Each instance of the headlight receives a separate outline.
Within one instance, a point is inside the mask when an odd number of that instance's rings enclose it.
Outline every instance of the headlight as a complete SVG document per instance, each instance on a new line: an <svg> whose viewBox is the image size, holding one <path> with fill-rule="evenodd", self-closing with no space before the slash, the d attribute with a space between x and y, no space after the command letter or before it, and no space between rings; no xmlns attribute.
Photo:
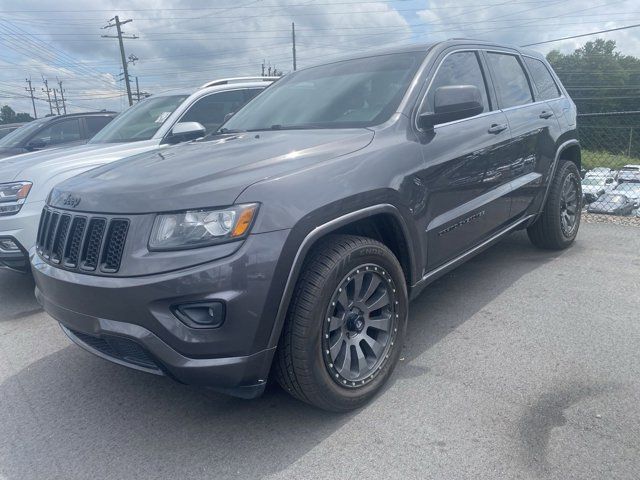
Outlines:
<svg viewBox="0 0 640 480"><path fill-rule="evenodd" d="M189 211L179 213L165 214L158 215L154 223L149 243L150 250L175 250L201 247L243 238L247 236L258 208L258 204L244 204L221 209Z"/></svg>
<svg viewBox="0 0 640 480"><path fill-rule="evenodd" d="M18 213L24 203L26 198L29 193L32 186L32 182L14 182L10 183L0 183L0 216L12 215Z"/></svg>

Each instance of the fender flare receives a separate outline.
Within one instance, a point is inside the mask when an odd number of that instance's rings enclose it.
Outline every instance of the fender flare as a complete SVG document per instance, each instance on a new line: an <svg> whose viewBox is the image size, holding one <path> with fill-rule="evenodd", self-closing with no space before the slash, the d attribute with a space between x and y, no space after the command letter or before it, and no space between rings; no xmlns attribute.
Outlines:
<svg viewBox="0 0 640 480"><path fill-rule="evenodd" d="M576 139L572 139L562 143L558 148L555 155L554 161L552 165L551 170L540 209L540 214L546 204L546 203L550 190L550 188L558 166L561 154L569 147L576 146L580 147L580 142Z"/></svg>
<svg viewBox="0 0 640 480"><path fill-rule="evenodd" d="M269 341L268 348L276 347L285 321L291 298L305 259L317 240L331 232L351 223L381 213L393 215L401 226L407 244L410 266L415 269L415 254L410 239L410 231L404 218L397 207L391 204L378 204L357 210L338 217L314 228L306 235L300 244L294 258L280 301Z"/></svg>

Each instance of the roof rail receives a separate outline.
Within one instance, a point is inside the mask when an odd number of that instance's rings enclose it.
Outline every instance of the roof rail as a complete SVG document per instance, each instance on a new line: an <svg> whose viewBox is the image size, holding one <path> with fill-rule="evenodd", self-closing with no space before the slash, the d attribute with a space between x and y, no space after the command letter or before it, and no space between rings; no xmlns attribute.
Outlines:
<svg viewBox="0 0 640 480"><path fill-rule="evenodd" d="M204 84L199 87L201 88L205 88L209 87L229 84L234 83L257 82L261 81L268 82L272 82L277 80L281 77L275 76L256 76L252 77L244 77L226 78L212 81Z"/></svg>

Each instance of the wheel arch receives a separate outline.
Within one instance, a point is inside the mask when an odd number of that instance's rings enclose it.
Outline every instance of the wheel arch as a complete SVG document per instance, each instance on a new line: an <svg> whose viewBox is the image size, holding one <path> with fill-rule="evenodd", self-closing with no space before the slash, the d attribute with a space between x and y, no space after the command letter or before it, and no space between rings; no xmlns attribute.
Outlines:
<svg viewBox="0 0 640 480"><path fill-rule="evenodd" d="M269 342L269 347L276 347L285 321L291 298L306 258L319 241L329 235L341 233L360 235L374 238L385 244L397 257L403 269L408 290L410 289L416 269L416 260L414 248L407 223L396 206L389 204L378 204L342 215L312 229L304 238L300 244L294 257L279 305Z"/></svg>

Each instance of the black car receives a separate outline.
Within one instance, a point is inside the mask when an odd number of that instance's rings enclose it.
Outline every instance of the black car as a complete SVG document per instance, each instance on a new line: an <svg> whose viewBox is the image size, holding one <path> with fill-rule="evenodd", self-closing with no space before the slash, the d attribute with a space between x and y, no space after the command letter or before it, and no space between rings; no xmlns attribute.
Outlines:
<svg viewBox="0 0 640 480"><path fill-rule="evenodd" d="M27 123L22 123L0 124L0 139L4 138L6 136L10 133L26 124Z"/></svg>
<svg viewBox="0 0 640 480"><path fill-rule="evenodd" d="M371 53L287 74L242 108L214 136L101 167L59 184L50 194L41 219L37 244L30 254L39 301L73 341L96 355L123 365L248 398L262 394L270 373L293 396L327 410L344 411L361 406L380 390L398 362L406 331L409 303L425 286L514 230L526 229L535 246L557 250L569 247L577 236L581 212L580 147L576 136L576 107L541 54L491 43L458 40Z"/></svg>
<svg viewBox="0 0 640 480"><path fill-rule="evenodd" d="M46 117L34 120L16 129L7 135L0 139L0 158L53 147L76 145L85 143L111 121L118 114L114 112L94 112L62 115Z"/></svg>
<svg viewBox="0 0 640 480"><path fill-rule="evenodd" d="M613 192L602 195L594 202L589 205L588 210L589 213L609 214L616 215L630 215L636 207L634 200L631 199L625 195L618 193Z"/></svg>

